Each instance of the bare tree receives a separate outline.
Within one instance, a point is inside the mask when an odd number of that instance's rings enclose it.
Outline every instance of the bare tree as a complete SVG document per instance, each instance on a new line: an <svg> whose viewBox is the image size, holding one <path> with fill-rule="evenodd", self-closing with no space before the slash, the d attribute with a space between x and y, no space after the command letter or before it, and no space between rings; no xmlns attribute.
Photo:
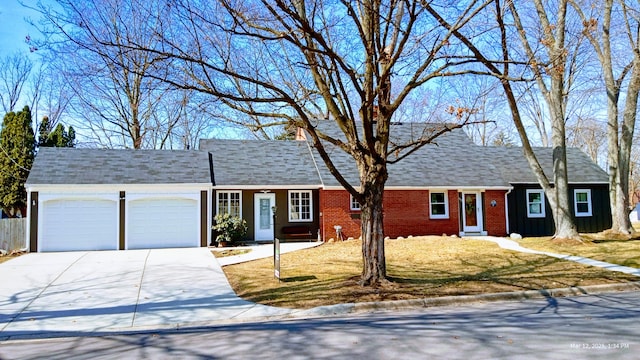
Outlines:
<svg viewBox="0 0 640 360"><path fill-rule="evenodd" d="M599 103L593 99L598 82L599 73L593 70L593 51L589 46L585 46L586 39L582 32L582 24L578 17L567 13L565 31L570 40L566 42L565 48L566 57L563 71L564 85L562 107L566 126L570 126L600 110L593 105ZM544 147L552 147L552 133L553 123L547 97L539 89L539 81L516 84L516 88L519 93L519 105L527 123L531 123L533 132L529 132L530 141L537 142ZM529 59L534 52L536 62L545 61L544 47L535 46L537 41L543 38L540 42L543 46L547 44L544 40L547 30L542 28L544 23L539 17L534 15L533 9L521 5L525 20L521 20L521 26L530 44L519 51L515 52L518 59ZM546 6L551 7L554 2L546 2ZM548 13L553 14L553 10L549 9ZM545 70L541 74L548 76ZM555 27L555 22L549 25ZM526 49L532 49L531 53Z"/></svg>
<svg viewBox="0 0 640 360"><path fill-rule="evenodd" d="M0 59L0 101L4 114L15 110L22 95L25 86L28 82L33 68L33 64L25 54L17 53L12 55L8 55Z"/></svg>
<svg viewBox="0 0 640 360"><path fill-rule="evenodd" d="M451 87L453 93L457 95L456 99L449 100L452 103L458 103L459 106L464 106L471 109L469 117L474 120L474 124L467 126L465 130L471 139L477 144L483 146L489 146L500 133L504 133L509 127L510 121L505 121L503 114L504 112L504 102L499 93L500 83L494 78L483 76L466 76L463 78L454 78L450 79L452 83ZM461 87L461 81L465 84Z"/></svg>
<svg viewBox="0 0 640 360"><path fill-rule="evenodd" d="M471 60L458 53L459 47L450 45L452 31L443 30L424 9L421 1L402 0L389 3L369 0L345 2L305 1L286 2L265 0L243 1L190 1L171 0L164 2L163 27L149 30L149 36L162 37L162 46L150 46L131 38L125 49L148 51L157 61L169 61L188 77L161 79L175 86L208 94L226 104L229 109L248 115L249 125L258 132L270 125L292 125L305 129L313 145L329 170L361 205L363 267L361 285L375 285L386 279L382 207L384 188L388 176L387 164L400 161L418 148L433 141L437 136L463 124L426 126L424 135L399 144L390 142L393 130L391 120L413 92L435 79L458 74L455 67ZM491 0L448 5L447 10L458 14L452 28L459 29L467 25ZM344 170L334 165L331 153L335 148L351 156L359 172L360 184L351 184L345 179ZM99 37L105 45L122 46L107 37ZM318 119L326 119L332 130L324 131Z"/></svg>
<svg viewBox="0 0 640 360"><path fill-rule="evenodd" d="M557 0L553 9L554 2L549 3L538 0L533 0L534 7L541 30L541 37L529 36L526 31L520 16L521 7L513 2L507 3L524 50L529 60L531 70L537 86L546 104L551 122L551 141L553 149L553 174L554 186L549 188L546 184L542 184L552 208L556 230L555 236L559 238L579 238L570 208L566 152L566 131L565 127L569 89L576 78L572 66L578 57L580 40L574 41L574 47L570 48L566 38L569 33L567 13L568 0ZM537 49L539 43L543 45L541 49Z"/></svg>
<svg viewBox="0 0 640 360"><path fill-rule="evenodd" d="M162 67L148 52L135 50L121 46L105 47L98 39L121 45L133 42L152 48L158 47L158 38L154 35L163 25L162 16L135 1L101 0L80 3L68 0L56 0L58 7L50 7L40 3L39 10L43 17L40 28L47 41L38 46L41 52L48 51L50 64L54 66L73 94L68 111L77 122L76 127L96 144L105 147L125 147L132 148L165 147L168 139L172 137L189 101L184 91L176 91L160 80L173 71L171 62L162 62ZM152 4L161 11L161 4Z"/></svg>
<svg viewBox="0 0 640 360"><path fill-rule="evenodd" d="M589 117L585 118L579 117L568 126L567 127L567 142L569 146L580 148L597 164L603 164L603 160L602 155L605 151L607 134L606 133L606 129L601 122L597 119Z"/></svg>
<svg viewBox="0 0 640 360"><path fill-rule="evenodd" d="M639 9L632 9L627 1L606 0L598 1L594 4L584 4L572 0L571 3L579 15L584 25L584 33L595 50L603 74L607 108L607 129L608 161L610 181L610 200L612 208L612 230L626 235L634 231L629 219L629 194L630 160L637 112L638 98L640 91L640 36L638 32L640 25ZM624 109L620 120L620 94L626 89ZM628 76L626 87L622 86Z"/></svg>
<svg viewBox="0 0 640 360"><path fill-rule="evenodd" d="M72 96L69 85L60 75L55 68L48 66L45 60L32 75L29 91L31 102L32 113L34 114L34 128L39 129L40 120L47 116L49 125L53 129L66 115Z"/></svg>
<svg viewBox="0 0 640 360"><path fill-rule="evenodd" d="M493 46L485 46L486 36L476 41L470 36L454 30L454 36L461 41L492 75L500 79L514 122L522 143L524 155L539 183L544 190L552 210L556 230L554 238L572 238L579 239L569 202L568 179L566 157L566 142L565 121L567 98L567 84L571 82L568 59L569 51L566 45L567 27L567 0L560 0L549 3L538 0L532 0L532 8L526 8L530 3L507 1L503 6L500 0L494 0L494 15L496 19L494 30L498 32L494 39L499 39L500 43ZM531 77L535 83L541 96L544 100L551 123L551 141L553 148L553 185L542 169L539 162L532 149L530 140L524 125L514 86L522 80L521 76L512 76L513 67L525 64L525 71L520 67L520 73ZM441 25L448 29L452 29L451 22L443 16L449 12L439 12L427 3L426 9L440 20ZM526 11L529 16L525 19L531 22L531 27L525 26L520 15L521 11ZM514 35L519 39L520 49L515 49ZM509 27L506 20L513 24L513 28ZM497 47L501 53L493 53ZM520 59L519 53L525 56ZM550 8L555 4L555 9Z"/></svg>
<svg viewBox="0 0 640 360"><path fill-rule="evenodd" d="M550 127L548 114L538 93L529 86L528 86L520 97L522 101L518 103L521 104L520 108L527 119L533 124L536 134L539 138L540 146L545 147L550 147L551 143L549 129Z"/></svg>

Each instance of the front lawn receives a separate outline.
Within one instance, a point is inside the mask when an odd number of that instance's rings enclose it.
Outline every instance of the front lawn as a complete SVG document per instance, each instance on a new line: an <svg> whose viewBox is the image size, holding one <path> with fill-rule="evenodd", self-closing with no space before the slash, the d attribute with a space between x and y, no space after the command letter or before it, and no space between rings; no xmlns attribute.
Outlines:
<svg viewBox="0 0 640 360"><path fill-rule="evenodd" d="M211 253L217 258L219 258L233 256L245 254L251 252L251 249L225 249L219 250L221 249L215 249L217 250L212 250Z"/></svg>
<svg viewBox="0 0 640 360"><path fill-rule="evenodd" d="M235 292L244 299L262 304L293 308L303 308L342 303L407 299L543 289L638 281L636 277L548 257L504 250L491 242L446 237L430 236L398 240L388 240L386 244L387 266L390 282L377 288L360 287L357 283L361 269L361 242L356 240L327 244L314 248L281 255L281 283L274 278L273 259L269 258L240 264L227 266L223 268Z"/></svg>
<svg viewBox="0 0 640 360"><path fill-rule="evenodd" d="M580 256L625 266L640 268L640 235L630 236L624 236L612 235L606 232L595 234L583 234L584 243L559 243L553 240L549 237L527 238L518 241L522 246L541 251Z"/></svg>

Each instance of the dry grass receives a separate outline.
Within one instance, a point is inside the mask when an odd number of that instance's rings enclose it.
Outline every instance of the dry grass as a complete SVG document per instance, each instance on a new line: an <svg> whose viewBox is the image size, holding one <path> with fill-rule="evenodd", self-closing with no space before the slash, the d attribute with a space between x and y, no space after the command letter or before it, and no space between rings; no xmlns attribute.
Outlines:
<svg viewBox="0 0 640 360"><path fill-rule="evenodd" d="M606 232L594 234L582 234L584 241L583 243L560 243L548 237L530 238L519 239L519 243L523 246L542 251L586 257L615 264L632 267L640 268L640 233L628 236Z"/></svg>
<svg viewBox="0 0 640 360"><path fill-rule="evenodd" d="M213 250L211 251L213 255L217 258L239 255L245 254L251 252L251 249L226 249L224 250Z"/></svg>
<svg viewBox="0 0 640 360"><path fill-rule="evenodd" d="M223 267L232 286L238 295L248 300L268 305L295 308L304 308L341 303L407 299L500 292L636 281L635 277L544 256L525 254L504 250L491 242L432 236L386 241L387 270L390 282L377 288L360 287L357 283L361 269L361 243L357 240L328 244L315 248L281 255L281 283L274 279L272 258Z"/></svg>
<svg viewBox="0 0 640 360"><path fill-rule="evenodd" d="M8 261L15 258L20 256L24 254L23 252L12 252L12 253L2 256L0 256L0 264Z"/></svg>

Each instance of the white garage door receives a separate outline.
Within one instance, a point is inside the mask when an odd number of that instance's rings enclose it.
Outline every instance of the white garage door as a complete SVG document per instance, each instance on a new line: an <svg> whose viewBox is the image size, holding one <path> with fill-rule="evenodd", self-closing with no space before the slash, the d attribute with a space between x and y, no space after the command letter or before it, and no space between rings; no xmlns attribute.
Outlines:
<svg viewBox="0 0 640 360"><path fill-rule="evenodd" d="M116 250L118 245L117 231L118 227L118 209L116 201L91 199L83 200L58 199L58 200L43 201L40 216L40 223L39 236L40 240L39 251L63 251L86 250Z"/></svg>
<svg viewBox="0 0 640 360"><path fill-rule="evenodd" d="M127 249L157 248L180 247L199 247L199 220L198 201L194 199L180 198L143 198L130 201L126 212L127 220Z"/></svg>

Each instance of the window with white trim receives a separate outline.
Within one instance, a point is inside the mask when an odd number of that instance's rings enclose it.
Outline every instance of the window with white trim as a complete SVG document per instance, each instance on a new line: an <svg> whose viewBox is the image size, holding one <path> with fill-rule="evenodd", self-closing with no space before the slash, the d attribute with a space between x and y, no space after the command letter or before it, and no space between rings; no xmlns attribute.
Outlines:
<svg viewBox="0 0 640 360"><path fill-rule="evenodd" d="M583 217L592 216L591 189L574 189L574 201L575 217Z"/></svg>
<svg viewBox="0 0 640 360"><path fill-rule="evenodd" d="M234 216L241 217L241 191L217 191L216 214L222 214L226 213Z"/></svg>
<svg viewBox="0 0 640 360"><path fill-rule="evenodd" d="M289 222L309 222L313 220L312 213L312 191L296 191L290 190L288 194L289 200Z"/></svg>
<svg viewBox="0 0 640 360"><path fill-rule="evenodd" d="M350 195L350 210L353 211L359 211L361 210L361 206L359 202L358 201L354 199L353 195Z"/></svg>
<svg viewBox="0 0 640 360"><path fill-rule="evenodd" d="M527 217L532 218L545 218L545 199L543 190L535 189L526 189L527 213Z"/></svg>
<svg viewBox="0 0 640 360"><path fill-rule="evenodd" d="M446 192L430 192L430 218L435 219L449 219L448 206L448 197Z"/></svg>

